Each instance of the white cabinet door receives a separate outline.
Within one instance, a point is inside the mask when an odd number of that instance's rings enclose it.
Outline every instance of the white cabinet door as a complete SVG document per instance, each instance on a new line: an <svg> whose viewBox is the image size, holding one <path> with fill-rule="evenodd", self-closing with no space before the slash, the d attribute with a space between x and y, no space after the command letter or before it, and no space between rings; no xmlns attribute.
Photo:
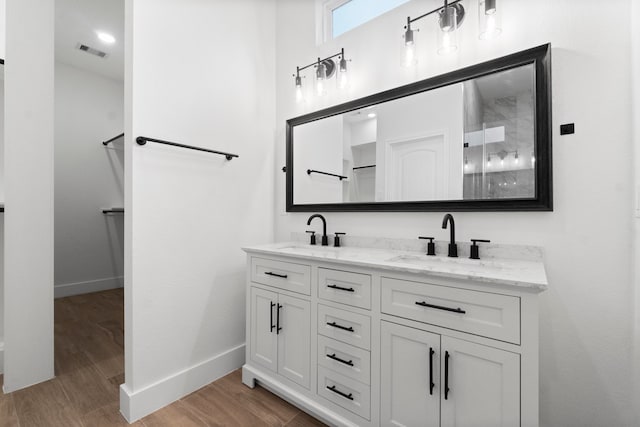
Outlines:
<svg viewBox="0 0 640 427"><path fill-rule="evenodd" d="M405 426L438 427L440 423L440 377L439 373L440 357L440 336L435 334L383 321L381 325L381 426Z"/></svg>
<svg viewBox="0 0 640 427"><path fill-rule="evenodd" d="M284 295L279 295L278 311L277 316L280 329L278 333L278 373L291 380L307 388L310 388L310 335L311 331L310 318L310 302Z"/></svg>
<svg viewBox="0 0 640 427"><path fill-rule="evenodd" d="M442 427L508 427L520 425L520 360L517 354L449 337L442 336L442 394ZM449 390L445 390L447 381Z"/></svg>
<svg viewBox="0 0 640 427"><path fill-rule="evenodd" d="M276 333L276 314L278 299L278 294L273 292L253 287L251 289L251 359L255 362L275 372L277 371L277 353L278 349L277 342L278 336Z"/></svg>

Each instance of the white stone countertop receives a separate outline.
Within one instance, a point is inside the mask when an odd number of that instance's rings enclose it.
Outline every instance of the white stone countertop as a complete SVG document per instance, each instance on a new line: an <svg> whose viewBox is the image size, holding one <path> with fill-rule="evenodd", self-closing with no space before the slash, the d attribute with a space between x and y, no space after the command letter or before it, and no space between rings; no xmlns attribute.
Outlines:
<svg viewBox="0 0 640 427"><path fill-rule="evenodd" d="M348 246L345 238L345 244L341 247L312 245L299 241L294 241L246 247L242 248L246 253L281 256L285 256L316 261L324 261L363 267L379 268L406 273L423 274L442 277L525 288L539 292L545 290L548 284L540 248L523 246L505 246L493 245L480 252L481 260L470 260L466 251L459 251L459 258L449 258L445 255L429 256L425 255L425 251L409 250L402 240L388 239L375 239L375 247ZM367 238L351 238L351 243L366 243ZM442 242L436 244L437 253L444 253L437 248L442 248ZM512 257L514 253L520 255L520 259ZM410 241L409 246L416 246Z"/></svg>

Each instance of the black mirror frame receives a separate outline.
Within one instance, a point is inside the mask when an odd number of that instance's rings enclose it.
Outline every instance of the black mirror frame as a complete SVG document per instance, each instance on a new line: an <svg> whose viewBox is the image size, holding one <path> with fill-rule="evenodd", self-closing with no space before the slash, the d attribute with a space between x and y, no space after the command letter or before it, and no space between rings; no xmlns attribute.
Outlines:
<svg viewBox="0 0 640 427"><path fill-rule="evenodd" d="M540 46L413 83L321 110L287 120L286 125L286 212L351 212L355 211L380 212L504 211L553 211L552 176L552 140L551 71L551 43ZM535 134L536 174L535 197L531 198L479 200L375 202L353 202L322 204L294 204L293 195L293 127L298 125L411 95L525 65L534 63L536 92L535 103Z"/></svg>

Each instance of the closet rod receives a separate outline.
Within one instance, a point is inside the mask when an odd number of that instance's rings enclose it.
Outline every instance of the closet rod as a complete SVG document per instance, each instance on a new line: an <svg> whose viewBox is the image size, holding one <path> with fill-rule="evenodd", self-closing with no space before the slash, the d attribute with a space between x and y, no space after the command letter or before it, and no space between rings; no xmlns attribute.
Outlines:
<svg viewBox="0 0 640 427"><path fill-rule="evenodd" d="M120 213L124 214L124 208L104 208L106 209L102 209L102 213L105 214L109 214Z"/></svg>
<svg viewBox="0 0 640 427"><path fill-rule="evenodd" d="M122 133L108 140L102 142L102 144L106 146L107 145L111 142L123 137L124 137L124 133Z"/></svg>
<svg viewBox="0 0 640 427"><path fill-rule="evenodd" d="M239 155L230 153L213 150L197 147L187 145L168 141L157 139L142 136L136 137L136 142L140 145L144 145L148 142L153 142L173 146L194 150L199 151L207 152L211 153L225 156L227 160L231 160L235 158L239 157Z"/></svg>

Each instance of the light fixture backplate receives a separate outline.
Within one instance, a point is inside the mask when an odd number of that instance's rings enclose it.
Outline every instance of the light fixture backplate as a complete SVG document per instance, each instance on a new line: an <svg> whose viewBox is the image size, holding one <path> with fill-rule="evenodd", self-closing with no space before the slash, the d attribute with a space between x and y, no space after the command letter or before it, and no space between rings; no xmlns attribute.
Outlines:
<svg viewBox="0 0 640 427"><path fill-rule="evenodd" d="M320 62L325 66L326 76L327 79L331 78L335 73L336 69L336 64L334 60L332 59L326 59Z"/></svg>

